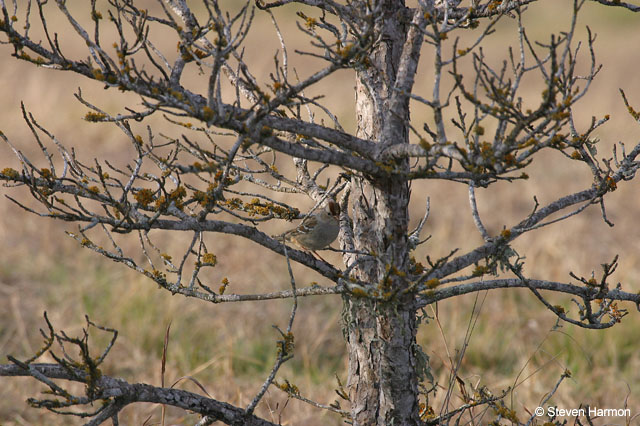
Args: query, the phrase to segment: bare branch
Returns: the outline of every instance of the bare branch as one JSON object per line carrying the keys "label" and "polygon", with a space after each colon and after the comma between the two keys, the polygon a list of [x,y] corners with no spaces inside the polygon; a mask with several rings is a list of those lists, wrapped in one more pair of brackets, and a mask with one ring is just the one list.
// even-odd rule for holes
{"label": "bare branch", "polygon": [[[486,280],[461,284],[449,287],[439,288],[428,295],[419,296],[416,301],[418,307],[422,307],[435,302],[464,294],[482,291],[510,288],[526,288],[538,290],[546,290],[566,294],[572,294],[588,300],[594,300],[597,296],[610,301],[628,301],[640,305],[640,295],[633,293],[628,293],[616,288],[608,291],[603,294],[598,294],[597,290],[586,286],[580,286],[558,282],[533,279],[522,280],[518,278],[508,278],[503,279]],[[602,329],[611,327],[618,323],[619,319],[612,310],[604,311],[611,313],[609,322],[591,323],[574,322],[574,324],[585,328]]]}
{"label": "bare branch", "polygon": [[[198,413],[204,416],[210,416],[226,424],[232,425],[241,422],[246,425],[267,426],[275,426],[275,424],[252,415],[246,414],[244,409],[190,392],[178,389],[159,388],[154,386],[142,383],[130,384],[123,380],[103,375],[95,383],[96,391],[95,400],[117,398],[117,410],[121,410],[129,404],[144,402],[169,405]],[[17,365],[0,365],[0,376],[10,377],[39,375],[48,379],[58,379],[83,382],[77,378],[86,376],[83,369],[70,369],[54,364],[32,364],[27,368]],[[114,411],[110,411],[110,417]]]}

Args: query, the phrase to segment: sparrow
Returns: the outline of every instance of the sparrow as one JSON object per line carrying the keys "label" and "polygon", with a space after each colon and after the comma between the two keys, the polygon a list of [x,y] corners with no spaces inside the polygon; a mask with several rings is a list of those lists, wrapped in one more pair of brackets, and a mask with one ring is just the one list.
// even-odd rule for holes
{"label": "sparrow", "polygon": [[339,232],[339,223],[338,219],[340,211],[339,205],[330,199],[324,209],[307,217],[300,225],[280,235],[275,237],[276,238],[291,242],[303,249],[313,252],[316,256],[321,257],[315,251],[329,246],[336,238]]}

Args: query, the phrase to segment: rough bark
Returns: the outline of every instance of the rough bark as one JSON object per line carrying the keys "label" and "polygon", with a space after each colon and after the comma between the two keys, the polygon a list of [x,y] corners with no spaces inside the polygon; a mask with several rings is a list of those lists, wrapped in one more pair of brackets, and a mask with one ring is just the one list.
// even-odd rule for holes
{"label": "rough bark", "polygon": [[[349,387],[353,420],[356,425],[418,424],[418,387],[413,349],[415,344],[416,327],[415,312],[409,300],[397,296],[397,291],[407,284],[401,277],[408,263],[408,249],[407,242],[409,187],[406,180],[390,176],[380,179],[364,179],[354,176],[352,183],[353,224],[355,248],[357,252],[373,254],[359,256],[353,274],[359,281],[368,283],[369,291],[388,296],[388,301],[384,302],[353,296],[345,296],[346,335],[349,351]],[[396,110],[403,116],[390,119],[388,112],[392,103],[393,91],[408,26],[398,19],[406,9],[401,1],[389,1],[384,5],[383,18],[376,23],[376,34],[380,34],[381,43],[371,56],[372,66],[357,73],[356,87],[356,111],[358,123],[357,137],[376,141],[382,146],[408,143],[408,110],[406,103]],[[406,159],[392,166],[406,169]]]}

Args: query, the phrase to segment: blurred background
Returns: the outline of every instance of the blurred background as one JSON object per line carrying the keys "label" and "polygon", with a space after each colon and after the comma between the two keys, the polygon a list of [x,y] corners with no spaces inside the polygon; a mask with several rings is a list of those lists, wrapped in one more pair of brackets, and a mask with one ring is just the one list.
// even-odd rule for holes
{"label": "blurred background", "polygon": [[[25,213],[3,195],[28,202],[29,194],[23,189],[2,187],[0,196],[0,355],[27,358],[41,347],[44,310],[56,328],[74,336],[83,328],[85,313],[98,324],[119,329],[119,337],[102,372],[135,382],[159,385],[163,339],[167,325],[172,322],[167,357],[166,384],[190,375],[202,383],[212,397],[245,407],[257,392],[271,368],[279,335],[272,325],[286,327],[291,300],[214,305],[170,295],[145,278],[82,247],[63,232],[77,230],[75,226]],[[631,311],[621,324],[607,331],[588,331],[564,324],[555,329],[556,320],[528,290],[480,293],[482,307],[458,375],[471,386],[487,386],[494,394],[515,387],[509,403],[522,417],[539,405],[566,368],[572,372],[549,403],[572,409],[584,404],[605,408],[631,408],[632,414],[640,414],[640,361],[637,334],[638,313],[633,305],[620,306]],[[114,114],[125,105],[139,106],[139,99],[69,73],[44,69],[11,58],[12,47],[0,44],[0,128],[16,147],[44,166],[44,159],[22,117],[20,102],[45,127],[87,164],[96,158],[125,166],[132,158],[129,143],[115,126],[82,121],[87,109],[72,97],[80,88],[85,98]],[[535,278],[570,282],[569,271],[581,276],[601,273],[601,265],[620,254],[620,264],[612,280],[628,291],[640,291],[639,180],[621,184],[606,200],[608,217],[616,226],[605,225],[598,207],[592,207],[576,217],[519,238],[513,248],[526,257],[525,274]],[[595,54],[603,67],[586,98],[576,108],[577,123],[585,128],[593,117],[611,116],[610,122],[599,129],[599,158],[611,156],[611,147],[620,140],[631,146],[640,140],[640,128],[627,113],[617,88],[623,88],[635,109],[640,109],[638,14],[588,3],[579,18],[577,36],[585,42],[587,24],[596,35]],[[302,299],[293,329],[296,339],[295,358],[283,366],[278,376],[298,386],[303,396],[327,404],[336,400],[337,377],[346,384],[346,353],[341,330],[341,299],[337,296]],[[555,153],[544,153],[526,170],[531,179],[511,184],[498,184],[477,192],[480,213],[492,235],[520,220],[531,211],[535,195],[542,205],[592,184],[589,171]],[[426,196],[431,198],[431,214],[424,233],[433,237],[415,253],[417,260],[442,257],[457,247],[463,252],[482,243],[470,216],[466,186],[425,180],[413,184],[412,220],[417,223],[423,213]],[[208,244],[220,261],[208,278],[213,285],[229,278],[228,292],[247,293],[282,290],[290,287],[285,261],[249,241],[217,235]],[[431,404],[437,409],[445,394],[452,357],[461,349],[476,295],[451,299],[437,305],[438,321],[431,320],[421,328],[418,339],[429,358],[439,390]],[[82,424],[81,419],[62,417],[27,407],[26,398],[41,395],[44,387],[29,378],[10,378],[0,388],[0,425]],[[268,420],[284,424],[341,425],[341,418],[292,399],[272,386],[257,411]],[[257,10],[253,27],[247,38],[245,55],[254,75],[267,83],[279,44],[269,16]],[[327,84],[312,88],[306,96],[323,94],[325,102],[347,130],[354,130],[353,73],[341,70]],[[548,42],[550,33],[569,29],[571,2],[541,1],[524,16],[530,38]],[[303,76],[311,74],[320,63],[293,53],[308,41],[295,30],[296,6],[275,11],[288,48],[290,64]],[[485,53],[498,64],[516,44],[515,20],[506,17],[484,44]],[[87,56],[65,19],[54,12],[48,22],[75,58]],[[160,406],[137,404],[124,410],[121,424],[154,424],[159,420]],[[425,50],[417,91],[428,94],[432,85],[431,54]],[[327,284],[316,274],[300,267],[294,269],[297,285]],[[167,424],[194,424],[195,416],[170,408]],[[8,145],[0,146],[1,167],[21,168]],[[191,235],[157,235],[169,251],[190,239]],[[205,79],[195,73],[184,83],[202,94]],[[414,123],[430,120],[430,111],[416,105],[412,111]],[[551,295],[549,300],[575,312],[571,299]],[[276,233],[292,225],[285,222],[262,225],[267,232]],[[540,98],[540,88],[534,85],[521,93],[535,102]],[[174,53],[176,40],[167,36],[158,46]],[[137,236],[124,238],[122,246],[136,252]],[[199,389],[187,380],[176,386],[199,393]],[[107,338],[98,334],[92,342],[100,348]],[[451,406],[463,404],[456,388]],[[326,258],[340,266],[340,256],[329,253]],[[427,313],[433,317],[437,307],[427,307]],[[300,199],[301,211],[310,202]],[[171,128],[176,137],[182,130]]]}

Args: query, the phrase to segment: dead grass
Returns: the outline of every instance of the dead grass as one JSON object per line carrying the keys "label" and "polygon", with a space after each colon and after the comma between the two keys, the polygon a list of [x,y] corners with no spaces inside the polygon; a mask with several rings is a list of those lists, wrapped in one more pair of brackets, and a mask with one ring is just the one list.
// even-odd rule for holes
{"label": "dead grass", "polygon": [[[81,329],[85,312],[96,322],[119,329],[121,335],[104,371],[132,382],[160,383],[160,362],[165,326],[173,322],[168,354],[167,383],[187,375],[196,377],[212,396],[239,405],[247,404],[258,389],[273,361],[278,333],[270,326],[286,324],[290,302],[213,305],[171,296],[135,274],[83,250],[62,232],[74,227],[27,215],[3,198],[0,202],[0,254],[0,354],[27,357],[41,345],[37,329],[43,326],[42,311],[47,310],[55,326],[73,334]],[[459,375],[471,383],[488,386],[495,392],[516,385],[512,407],[523,413],[536,407],[566,367],[575,374],[562,386],[553,401],[560,406],[575,408],[581,403],[619,409],[628,395],[630,407],[640,407],[640,373],[634,311],[620,326],[605,332],[591,332],[566,326],[554,331],[555,319],[527,291],[489,292],[484,303]],[[44,126],[90,161],[93,156],[123,162],[127,159],[126,142],[113,127],[83,123],[80,119],[86,111],[70,96],[79,84],[87,98],[108,103],[109,108],[118,108],[117,95],[69,74],[38,69],[9,59],[7,46],[0,46],[3,65],[0,69],[0,129],[25,152],[35,154],[33,141],[19,114],[20,99]],[[618,253],[622,259],[615,277],[630,291],[638,290],[640,251],[638,181],[623,185],[608,199],[609,217],[617,226],[607,228],[596,209],[517,241],[516,249],[527,256],[526,271],[534,277],[567,280],[569,270],[585,276]],[[606,146],[620,140],[637,141],[637,127],[625,113],[616,88],[623,87],[637,106],[640,81],[634,76],[638,63],[631,63],[626,47],[640,45],[636,24],[619,12],[591,6],[582,17],[599,35],[596,53],[605,66],[583,107],[587,118],[611,114],[612,122],[599,133]],[[295,325],[296,357],[284,367],[279,377],[294,382],[305,396],[328,403],[335,399],[335,373],[345,382],[345,350],[340,329],[340,298],[302,300]],[[550,155],[541,157],[531,169],[529,181],[478,192],[481,211],[491,232],[495,233],[531,210],[534,194],[542,203],[588,185],[589,178]],[[412,217],[418,220],[426,195],[431,198],[432,212],[426,231],[434,237],[416,256],[444,256],[453,247],[470,248],[480,242],[469,216],[465,188],[434,182],[417,182],[413,187]],[[286,266],[282,260],[244,241],[216,236],[215,249],[221,264],[211,272],[211,283],[229,276],[232,290],[241,293],[288,288]],[[421,329],[418,339],[430,358],[439,385],[446,386],[451,359],[461,347],[475,297],[467,296],[437,305],[440,328],[432,320]],[[81,424],[29,408],[23,400],[42,391],[42,387],[27,379],[4,380],[0,393],[0,423],[4,425],[49,424]],[[340,419],[286,398],[272,388],[258,411],[267,418],[285,424],[340,425]],[[353,85],[351,77],[343,72],[333,80],[328,102],[353,126],[352,100],[343,98]],[[245,55],[256,58],[266,80],[272,53],[262,45],[251,44],[272,35],[267,23],[258,22]],[[142,424],[149,415],[159,418],[159,407],[137,405],[126,409],[123,424]],[[531,33],[541,34],[563,21],[559,13],[551,20],[539,8],[531,14]],[[511,36],[493,36],[487,50],[500,55]],[[176,424],[193,424],[194,417],[169,409],[169,420]],[[18,167],[8,148],[0,145],[1,166]],[[301,286],[319,278],[298,267],[295,275]],[[183,381],[178,386],[197,392],[196,386]],[[23,198],[19,191],[3,189],[3,193]],[[557,298],[557,302],[572,309],[569,299]],[[414,115],[418,120],[423,112],[416,108]]]}

